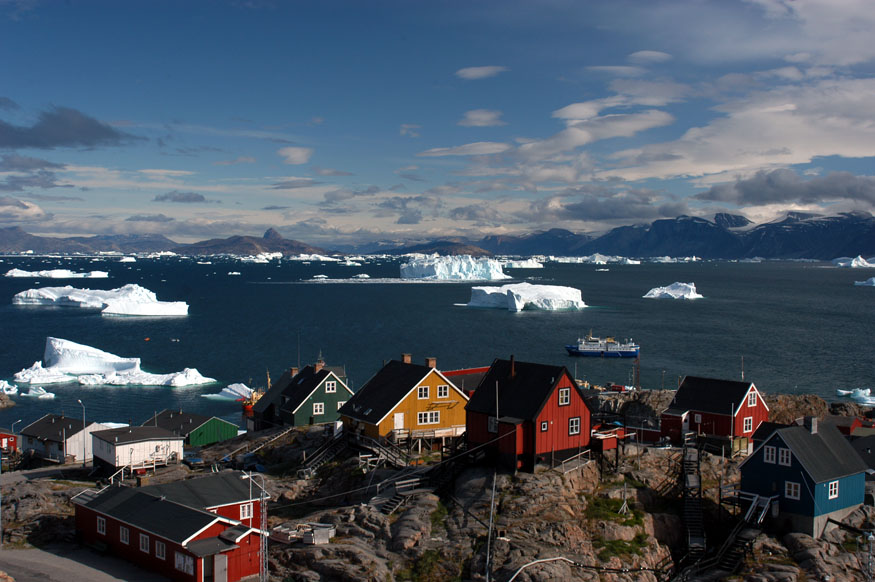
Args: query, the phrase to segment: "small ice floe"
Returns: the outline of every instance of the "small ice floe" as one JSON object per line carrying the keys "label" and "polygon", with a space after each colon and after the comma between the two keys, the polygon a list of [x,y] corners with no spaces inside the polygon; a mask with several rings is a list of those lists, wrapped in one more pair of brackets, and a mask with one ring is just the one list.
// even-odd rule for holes
{"label": "small ice floe", "polygon": [[118,261],[121,263],[133,263],[137,262],[136,258],[131,256],[124,256]]}
{"label": "small ice floe", "polygon": [[494,287],[476,286],[471,288],[471,298],[467,306],[474,307],[507,309],[516,312],[524,310],[546,310],[550,311],[583,309],[587,306],[582,299],[580,290],[569,287],[546,285],[535,285],[525,282]]}
{"label": "small ice floe", "polygon": [[14,396],[18,394],[18,387],[15,385],[8,382],[4,380],[0,380],[0,390],[4,394],[8,396]]}
{"label": "small ice floe", "polygon": [[28,392],[19,394],[20,396],[36,398],[46,400],[55,398],[55,394],[47,391],[43,388],[39,386],[31,386]]}
{"label": "small ice floe", "polygon": [[855,281],[854,285],[857,286],[871,286],[875,287],[875,277],[872,277],[864,281]]}
{"label": "small ice floe", "polygon": [[665,299],[680,299],[689,300],[703,298],[703,296],[697,292],[695,283],[687,283],[675,282],[668,286],[653,288],[644,295],[643,298]]}
{"label": "small ice floe", "polygon": [[371,276],[365,273],[361,273],[353,276],[352,277],[352,278],[357,279],[369,279],[370,277]]}
{"label": "small ice floe", "polygon": [[323,274],[317,274],[312,277],[313,280],[323,280],[328,279],[328,276]]}
{"label": "small ice floe", "polygon": [[29,278],[52,278],[56,279],[75,278],[109,278],[109,273],[105,271],[75,272],[65,269],[58,269],[34,271],[29,271],[13,268],[5,274],[6,277]]}
{"label": "small ice floe", "polygon": [[245,400],[251,397],[253,390],[242,383],[234,383],[222,389],[219,393],[213,394],[203,394],[200,396],[213,400],[227,400],[234,401]]}
{"label": "small ice floe", "polygon": [[227,273],[229,276],[240,276],[241,274],[241,272],[233,271],[231,271]]}

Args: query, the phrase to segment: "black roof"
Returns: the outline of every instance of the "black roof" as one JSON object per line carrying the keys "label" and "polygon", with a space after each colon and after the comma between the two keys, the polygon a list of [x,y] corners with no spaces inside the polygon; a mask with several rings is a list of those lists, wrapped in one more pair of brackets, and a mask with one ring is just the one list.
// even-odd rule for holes
{"label": "black roof", "polygon": [[119,486],[114,486],[105,489],[83,506],[169,540],[181,544],[194,535],[218,519],[225,519],[206,511],[186,506],[148,493],[142,489]]}
{"label": "black roof", "polygon": [[[317,371],[313,366],[306,366],[299,373],[289,380],[288,384],[284,388],[282,396],[288,399],[285,403],[280,406],[281,409],[293,413],[300,405],[304,403],[319,385],[332,375],[332,370],[324,367]],[[339,383],[338,390],[346,390],[348,394],[352,395],[352,392],[345,387],[345,384],[335,373],[334,378]]]}
{"label": "black roof", "polygon": [[142,490],[156,496],[162,497],[187,506],[203,509],[236,503],[247,502],[260,497],[259,481],[252,481],[243,478],[245,473],[234,471],[226,471],[208,476],[140,487]]}
{"label": "black roof", "polygon": [[527,420],[535,420],[563,374],[571,377],[566,368],[562,366],[496,359],[472,396],[466,406],[466,410],[496,416],[496,383],[498,384],[499,416]]}
{"label": "black roof", "polygon": [[281,405],[283,396],[289,397],[290,402],[283,408],[287,408],[292,405],[292,401],[297,401],[290,410],[296,409],[322,381],[332,372],[343,386],[347,385],[344,366],[323,366],[317,373],[314,365],[307,365],[292,377],[292,370],[286,370],[270,388],[253,406],[253,412],[264,413],[270,405],[275,404],[277,408]]}
{"label": "black roof", "polygon": [[403,362],[398,360],[392,360],[386,364],[339,409],[339,414],[369,423],[376,424],[382,419],[433,369],[427,366]]}
{"label": "black roof", "polygon": [[129,426],[98,431],[91,433],[96,437],[111,444],[132,443],[153,440],[184,440],[184,437],[178,435],[164,428],[152,426]]}
{"label": "black roof", "polygon": [[682,382],[669,406],[670,409],[692,410],[725,415],[735,414],[753,384],[749,382],[716,379],[691,376],[686,376]]}
{"label": "black roof", "polygon": [[867,466],[871,469],[875,469],[875,442],[875,435],[871,435],[854,439],[850,443],[853,448]]}
{"label": "black roof", "polygon": [[65,435],[67,438],[79,432],[83,429],[83,422],[81,418],[69,417],[53,414],[46,414],[46,415],[21,429],[20,434],[42,440],[46,440],[56,442],[63,442]]}
{"label": "black roof", "polygon": [[815,482],[819,483],[866,471],[867,466],[848,441],[834,425],[820,423],[815,434],[806,426],[793,426],[776,430],[777,434],[791,450]]}
{"label": "black roof", "polygon": [[142,426],[157,426],[164,429],[185,437],[214,418],[222,423],[233,424],[221,419],[185,412],[181,410],[164,410],[142,423]]}
{"label": "black roof", "polygon": [[751,437],[754,443],[758,443],[770,437],[773,432],[781,428],[785,428],[794,425],[765,421],[760,423],[760,425]]}
{"label": "black roof", "polygon": [[187,550],[198,557],[203,557],[217,554],[239,547],[235,544],[227,541],[219,537],[212,537],[204,539],[192,541],[186,547]]}

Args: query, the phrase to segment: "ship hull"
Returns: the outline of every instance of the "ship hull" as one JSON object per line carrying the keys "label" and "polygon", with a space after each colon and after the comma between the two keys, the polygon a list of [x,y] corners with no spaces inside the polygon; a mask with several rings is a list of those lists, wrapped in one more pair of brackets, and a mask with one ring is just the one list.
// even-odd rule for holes
{"label": "ship hull", "polygon": [[565,347],[569,354],[573,356],[594,357],[617,358],[637,358],[639,355],[639,350],[582,350],[573,345],[566,345]]}

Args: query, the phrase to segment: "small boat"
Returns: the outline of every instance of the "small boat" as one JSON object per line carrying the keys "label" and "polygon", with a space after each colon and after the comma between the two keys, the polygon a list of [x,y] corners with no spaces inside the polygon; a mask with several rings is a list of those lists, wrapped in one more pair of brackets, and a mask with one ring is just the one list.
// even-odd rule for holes
{"label": "small boat", "polygon": [[624,357],[637,358],[641,347],[630,339],[620,342],[611,337],[603,338],[593,337],[591,333],[584,337],[578,339],[576,344],[565,345],[569,355],[580,356],[609,357]]}

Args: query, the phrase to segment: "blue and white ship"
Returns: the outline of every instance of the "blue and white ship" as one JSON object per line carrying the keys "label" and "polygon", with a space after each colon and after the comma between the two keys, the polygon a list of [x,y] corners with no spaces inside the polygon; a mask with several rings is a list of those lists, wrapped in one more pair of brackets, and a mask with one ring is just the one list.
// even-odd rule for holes
{"label": "blue and white ship", "polygon": [[641,347],[631,339],[620,342],[611,337],[603,338],[593,337],[591,333],[584,337],[578,339],[576,344],[565,345],[565,347],[569,354],[575,356],[614,357],[638,358]]}

